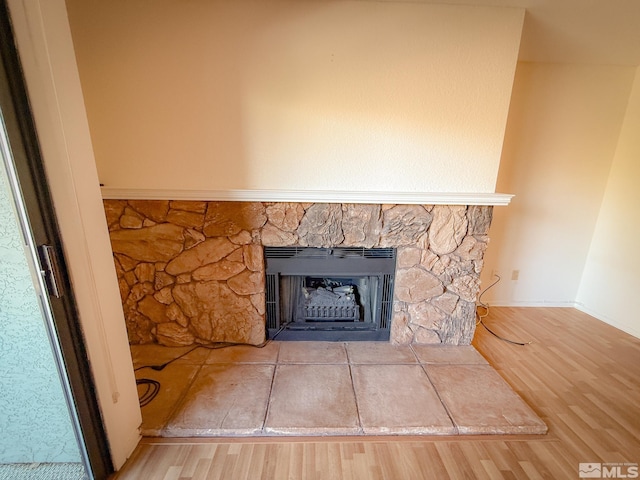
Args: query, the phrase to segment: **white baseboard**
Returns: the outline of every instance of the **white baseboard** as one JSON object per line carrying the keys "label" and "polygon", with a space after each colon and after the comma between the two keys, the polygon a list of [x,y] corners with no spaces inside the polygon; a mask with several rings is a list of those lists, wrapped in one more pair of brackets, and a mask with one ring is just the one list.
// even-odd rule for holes
{"label": "white baseboard", "polygon": [[575,301],[520,301],[492,300],[486,301],[485,299],[484,303],[486,303],[490,306],[501,307],[543,307],[564,308],[568,308],[575,307]]}
{"label": "white baseboard", "polygon": [[576,302],[575,308],[609,325],[637,338],[640,338],[640,328],[621,323],[601,313],[591,309],[587,307],[580,302]]}

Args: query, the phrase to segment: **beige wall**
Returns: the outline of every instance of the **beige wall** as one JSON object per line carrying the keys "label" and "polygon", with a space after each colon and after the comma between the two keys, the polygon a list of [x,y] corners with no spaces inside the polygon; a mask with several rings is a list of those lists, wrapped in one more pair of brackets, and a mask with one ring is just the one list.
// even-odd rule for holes
{"label": "beige wall", "polygon": [[119,468],[138,443],[141,417],[137,391],[122,309],[98,180],[65,8],[64,0],[9,0],[9,5],[48,180],[62,237],[63,244],[97,395],[114,465]]}
{"label": "beige wall", "polygon": [[[503,280],[486,293],[483,299],[497,305],[574,305],[616,147],[635,69],[627,67],[585,66],[518,63],[497,189],[517,195],[508,207],[496,208],[483,275],[483,287],[489,286],[491,271],[498,270]],[[519,270],[519,280],[511,280],[513,270]]]}
{"label": "beige wall", "polygon": [[494,192],[524,13],[522,9],[450,6],[403,2],[255,0],[138,1],[67,0],[70,20],[100,178],[108,187],[199,190],[264,189],[430,192]]}
{"label": "beige wall", "polygon": [[637,69],[623,125],[587,259],[577,299],[578,307],[640,338],[640,318],[637,313],[636,301],[640,290],[640,250],[637,245],[640,234],[639,210],[640,201],[640,69]]}

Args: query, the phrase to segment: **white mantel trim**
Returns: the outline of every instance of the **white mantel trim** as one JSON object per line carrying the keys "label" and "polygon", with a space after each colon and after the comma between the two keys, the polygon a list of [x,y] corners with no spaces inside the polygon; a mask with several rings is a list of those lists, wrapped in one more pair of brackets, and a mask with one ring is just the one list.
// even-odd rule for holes
{"label": "white mantel trim", "polygon": [[102,187],[102,199],[155,200],[186,200],[209,201],[238,201],[326,203],[407,204],[448,205],[481,205],[504,206],[508,205],[514,195],[497,193],[446,193],[412,192],[330,191],[288,190],[190,190],[168,189],[137,189]]}

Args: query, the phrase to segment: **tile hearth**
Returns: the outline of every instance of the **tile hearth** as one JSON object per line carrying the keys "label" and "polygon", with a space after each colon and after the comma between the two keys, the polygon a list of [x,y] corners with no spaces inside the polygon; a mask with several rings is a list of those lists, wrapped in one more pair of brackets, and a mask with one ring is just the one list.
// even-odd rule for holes
{"label": "tile hearth", "polygon": [[[397,346],[382,342],[282,342],[274,341],[261,348],[237,346],[214,350],[200,348],[171,363],[161,371],[145,368],[136,369],[136,377],[156,380],[161,384],[158,396],[142,409],[142,434],[146,436],[179,437],[211,436],[346,435],[460,435],[483,434],[546,434],[547,426],[472,346],[435,346],[425,345]],[[172,348],[155,345],[131,345],[134,367],[158,365],[187,352],[191,347]],[[146,387],[140,384],[138,393],[143,394]]]}

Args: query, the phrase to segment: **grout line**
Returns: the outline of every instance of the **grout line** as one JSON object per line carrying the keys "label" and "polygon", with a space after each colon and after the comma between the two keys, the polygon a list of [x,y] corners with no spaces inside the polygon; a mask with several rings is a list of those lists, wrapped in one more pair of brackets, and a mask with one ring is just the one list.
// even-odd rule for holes
{"label": "grout line", "polygon": [[352,368],[355,364],[352,364],[351,358],[349,354],[348,342],[342,342],[345,353],[347,360],[347,367],[348,365],[352,389],[354,396],[356,411],[358,422],[359,430],[362,435],[365,435],[364,428],[360,412],[358,396],[355,387]]}
{"label": "grout line", "polygon": [[177,399],[173,407],[168,414],[167,419],[160,431],[165,433],[170,423],[174,419],[177,414],[179,410],[183,405],[188,394],[196,380],[199,375],[200,375],[203,365],[195,365],[197,369],[193,376],[191,380],[185,388],[182,394]]}
{"label": "grout line", "polygon": [[262,434],[265,435],[266,422],[270,412],[270,407],[272,402],[272,398],[276,372],[280,363],[281,348],[282,344],[278,344],[278,347],[276,356],[275,361],[272,365],[273,365],[273,372],[266,407],[261,429],[260,429]]}
{"label": "grout line", "polygon": [[262,434],[265,434],[266,422],[270,412],[270,407],[272,402],[272,398],[275,380],[276,372],[279,366],[278,362],[280,351],[278,348],[278,354],[276,359],[276,363],[273,366],[273,372],[270,386],[269,393],[267,400],[267,403],[263,420],[262,425],[260,429]]}
{"label": "grout line", "polygon": [[341,342],[344,349],[347,361],[347,366],[348,366],[351,385],[354,396],[355,405],[358,422],[359,432],[363,435],[365,434],[359,407],[359,402],[357,392],[356,393],[353,377],[351,358],[350,358],[348,346],[348,342]]}
{"label": "grout line", "polygon": [[422,365],[422,363],[420,359],[417,354],[413,348],[413,344],[408,344],[409,348],[414,355],[416,362],[420,365]]}
{"label": "grout line", "polygon": [[456,432],[456,435],[460,435],[459,427],[453,417],[453,416],[448,407],[442,398],[438,390],[430,377],[425,364],[420,364],[420,366],[426,375],[428,380],[432,386],[437,396],[451,421],[454,428]]}
{"label": "grout line", "polygon": [[364,428],[362,424],[362,421],[360,413],[358,398],[355,388],[353,377],[352,366],[351,364],[348,364],[350,380],[351,380],[352,392],[353,390],[356,412],[358,420],[359,432],[364,435]]}
{"label": "grout line", "polygon": [[[280,360],[281,349],[282,345],[279,342],[277,352],[275,360],[274,365],[278,365]],[[273,343],[273,340],[272,341]]]}

